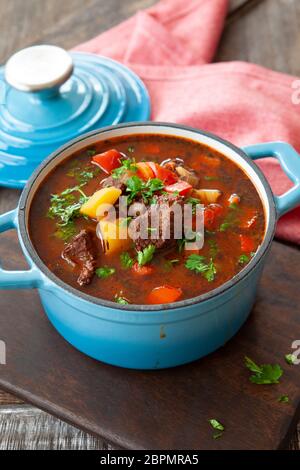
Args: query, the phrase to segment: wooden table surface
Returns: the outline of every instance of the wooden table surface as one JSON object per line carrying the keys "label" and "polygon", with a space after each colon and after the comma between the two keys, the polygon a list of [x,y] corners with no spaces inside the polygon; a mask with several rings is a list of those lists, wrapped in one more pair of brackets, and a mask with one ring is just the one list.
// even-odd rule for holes
{"label": "wooden table surface", "polygon": [[[98,34],[141,9],[154,4],[155,0],[65,0],[52,0],[48,2],[37,0],[0,0],[0,26],[1,30],[0,43],[0,62],[5,62],[12,53],[19,49],[34,44],[49,43],[69,48]],[[231,0],[231,6],[225,29],[217,55],[215,60],[247,60],[283,72],[300,75],[299,42],[300,0]],[[108,449],[109,445],[35,408],[24,403],[12,396],[0,391],[0,450],[5,449]],[[0,214],[17,206],[19,191],[0,188]],[[300,449],[300,427],[298,432],[289,446],[293,449]]]}

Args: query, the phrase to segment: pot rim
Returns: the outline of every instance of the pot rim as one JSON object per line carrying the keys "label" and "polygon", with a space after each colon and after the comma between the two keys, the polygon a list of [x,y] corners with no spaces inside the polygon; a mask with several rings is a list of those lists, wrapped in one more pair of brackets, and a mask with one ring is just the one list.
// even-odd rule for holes
{"label": "pot rim", "polygon": [[[151,312],[156,313],[160,311],[173,310],[180,309],[207,301],[220,296],[246,277],[254,270],[269,248],[274,236],[277,221],[275,201],[270,185],[259,168],[247,155],[244,151],[230,142],[212,133],[191,127],[179,124],[164,122],[143,121],[139,122],[124,123],[106,127],[86,133],[60,147],[46,158],[36,169],[28,181],[20,197],[18,209],[18,220],[19,232],[25,247],[31,259],[41,272],[57,286],[69,294],[89,303],[103,307],[116,309],[131,312]],[[265,232],[263,241],[252,260],[238,273],[230,279],[218,287],[208,292],[198,296],[168,304],[146,305],[133,304],[121,305],[115,302],[91,296],[67,284],[51,272],[39,256],[30,238],[26,222],[26,218],[27,202],[33,185],[40,174],[50,162],[74,145],[80,142],[84,142],[87,138],[117,129],[125,129],[135,127],[163,127],[187,131],[205,136],[222,144],[239,155],[252,169],[256,174],[262,183],[268,200],[269,220],[268,225]],[[185,137],[178,135],[178,137]]]}

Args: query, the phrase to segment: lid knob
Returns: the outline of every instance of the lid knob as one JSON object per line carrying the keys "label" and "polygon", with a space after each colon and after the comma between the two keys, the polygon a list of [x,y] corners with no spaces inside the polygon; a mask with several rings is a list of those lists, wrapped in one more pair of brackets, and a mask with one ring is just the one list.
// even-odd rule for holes
{"label": "lid knob", "polygon": [[7,62],[5,68],[5,79],[11,86],[19,90],[29,92],[36,92],[46,90],[56,89],[66,81],[71,75],[73,71],[73,63],[71,55],[66,51],[60,47],[49,45],[39,45],[26,48],[14,54]]}

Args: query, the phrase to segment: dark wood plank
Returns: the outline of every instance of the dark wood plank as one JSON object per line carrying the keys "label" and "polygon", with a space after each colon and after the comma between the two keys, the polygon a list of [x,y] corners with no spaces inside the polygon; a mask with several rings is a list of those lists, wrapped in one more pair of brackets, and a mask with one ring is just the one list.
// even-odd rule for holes
{"label": "dark wood plank", "polygon": [[[4,392],[0,390],[0,411],[1,409],[1,405],[11,405],[23,403],[21,402],[23,401],[14,396],[10,394]],[[1,415],[1,410],[0,413]]]}
{"label": "dark wood plank", "polygon": [[[287,446],[300,414],[300,378],[297,367],[285,365],[284,356],[290,350],[292,341],[298,338],[300,327],[299,307],[300,254],[298,250],[275,243],[264,276],[256,306],[248,322],[238,335],[223,348],[205,359],[186,366],[164,371],[148,372],[131,371],[108,366],[88,358],[74,349],[61,338],[48,322],[39,303],[37,293],[33,291],[3,292],[0,299],[0,329],[2,338],[7,344],[7,366],[1,366],[0,386],[68,422],[123,448],[192,449],[271,449]],[[279,362],[285,370],[281,385],[266,387],[255,386],[249,382],[249,374],[243,365],[244,354],[260,362]],[[207,420],[213,416],[226,424],[226,432],[221,440],[213,440]],[[0,259],[10,257],[10,265],[17,262],[13,246],[8,243],[0,243]],[[288,405],[278,403],[278,396],[287,392],[292,402]]]}

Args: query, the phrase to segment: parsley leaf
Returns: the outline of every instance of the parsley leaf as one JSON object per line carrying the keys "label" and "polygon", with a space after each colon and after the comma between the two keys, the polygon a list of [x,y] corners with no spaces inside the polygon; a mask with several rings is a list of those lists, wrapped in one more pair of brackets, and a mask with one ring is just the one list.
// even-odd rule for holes
{"label": "parsley leaf", "polygon": [[116,294],[114,299],[116,303],[117,303],[121,305],[128,305],[129,303],[129,302],[122,294],[122,292],[118,293],[120,294]]}
{"label": "parsley leaf", "polygon": [[282,395],[278,398],[278,402],[283,403],[289,403],[289,399],[288,395]]}
{"label": "parsley leaf", "polygon": [[257,384],[275,384],[279,383],[279,380],[283,373],[282,368],[278,365],[264,364],[259,366],[252,360],[246,356],[245,359],[245,364],[248,369],[255,374],[250,376],[250,382]]}
{"label": "parsley leaf", "polygon": [[133,175],[127,179],[126,184],[127,187],[126,190],[129,194],[128,199],[128,203],[131,203],[137,196],[141,196],[145,203],[150,202],[155,192],[160,191],[165,187],[163,181],[157,178],[150,179],[145,182],[135,175]]}
{"label": "parsley leaf", "polygon": [[134,259],[132,258],[131,257],[128,252],[124,252],[120,254],[120,259],[122,267],[127,269],[132,267],[134,263]]}
{"label": "parsley leaf", "polygon": [[291,354],[286,354],[285,357],[285,362],[286,360],[287,364],[292,365],[295,363],[296,357],[295,355]]}
{"label": "parsley leaf", "polygon": [[75,178],[78,182],[78,183],[82,185],[86,183],[92,179],[100,173],[100,168],[95,166],[96,165],[92,165],[84,169],[82,167],[78,166],[72,168],[68,171],[67,176]]}
{"label": "parsley leaf", "polygon": [[113,178],[117,179],[118,178],[122,176],[126,171],[135,172],[137,171],[137,167],[134,159],[122,159],[121,162],[121,166],[115,169],[111,172]]}
{"label": "parsley leaf", "polygon": [[215,258],[218,252],[218,246],[216,240],[212,239],[210,239],[209,238],[208,243],[210,247],[210,254],[211,258]]}
{"label": "parsley leaf", "polygon": [[88,149],[86,152],[88,156],[94,156],[96,154],[96,150],[94,149]]}
{"label": "parsley leaf", "polygon": [[221,424],[218,420],[214,419],[209,419],[209,422],[213,428],[213,429],[221,431],[224,431],[225,429],[224,425]]}
{"label": "parsley leaf", "polygon": [[240,265],[247,264],[250,260],[249,256],[245,255],[247,254],[243,254],[239,257],[238,262]]}
{"label": "parsley leaf", "polygon": [[155,250],[155,246],[153,245],[149,245],[141,251],[138,251],[137,255],[137,259],[139,266],[143,266],[151,261],[153,257]]}
{"label": "parsley leaf", "polygon": [[207,263],[204,256],[202,256],[195,254],[191,254],[187,259],[185,265],[186,268],[199,274],[203,274],[201,275],[210,282],[213,281],[217,272],[214,264],[212,259],[210,259],[209,263]]}
{"label": "parsley leaf", "polygon": [[225,431],[225,426],[218,421],[218,420],[213,418],[208,420],[213,429],[217,431],[217,432],[214,433],[213,436],[214,439],[219,439],[223,434],[224,429]]}
{"label": "parsley leaf", "polygon": [[97,268],[95,271],[96,275],[100,278],[105,279],[109,277],[115,273],[115,268],[110,268],[106,266],[102,266],[104,267]]}

